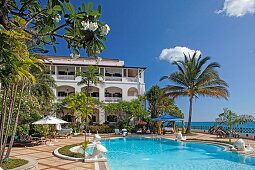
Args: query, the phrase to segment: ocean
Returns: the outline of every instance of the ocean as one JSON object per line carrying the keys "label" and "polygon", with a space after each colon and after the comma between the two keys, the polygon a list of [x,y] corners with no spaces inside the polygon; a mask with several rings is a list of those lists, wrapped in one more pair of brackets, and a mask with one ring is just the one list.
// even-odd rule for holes
{"label": "ocean", "polygon": [[[235,130],[235,132],[242,133],[244,133],[255,134],[255,122],[248,122],[250,123],[241,124],[237,124],[233,126],[233,130]],[[209,130],[211,126],[214,126],[215,122],[192,122],[191,125],[191,129],[208,130]],[[227,130],[228,128],[228,126],[223,124],[219,124],[216,126],[222,126],[223,128],[223,129]],[[176,122],[176,125],[179,127],[177,128],[181,128],[181,122]],[[187,127],[188,122],[185,122],[185,127]]]}
{"label": "ocean", "polygon": [[[216,122],[193,122],[192,121],[191,126],[214,126],[214,123]],[[255,128],[255,122],[248,122],[250,123],[242,124],[237,124],[234,126],[232,127],[247,128]],[[182,123],[180,122],[176,122],[177,125],[179,125]],[[185,122],[185,126],[187,126],[188,122]],[[217,125],[220,126],[227,126],[225,125]]]}

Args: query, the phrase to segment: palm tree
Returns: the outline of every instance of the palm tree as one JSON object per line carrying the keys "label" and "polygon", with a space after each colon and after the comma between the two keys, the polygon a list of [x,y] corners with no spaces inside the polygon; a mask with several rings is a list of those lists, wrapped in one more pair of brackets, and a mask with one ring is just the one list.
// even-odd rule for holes
{"label": "palm tree", "polygon": [[[224,107],[224,112],[218,115],[218,119],[217,117],[216,120],[215,120],[217,124],[224,124],[228,126],[229,130],[230,133],[232,130],[232,127],[236,124],[242,124],[254,121],[254,117],[251,115],[238,115],[230,110],[231,109],[225,108]],[[229,142],[231,142],[231,133],[229,135]]]}
{"label": "palm tree", "polygon": [[207,66],[205,66],[206,62],[210,60],[210,57],[202,58],[202,55],[195,52],[192,56],[188,56],[184,54],[184,61],[176,61],[172,63],[178,67],[178,71],[172,73],[168,76],[164,76],[159,80],[163,80],[167,79],[174,83],[173,85],[169,85],[163,89],[164,93],[164,96],[167,96],[175,98],[178,97],[185,96],[189,97],[189,112],[188,125],[186,133],[191,133],[191,124],[193,99],[199,96],[206,96],[219,98],[223,98],[227,100],[229,93],[227,89],[228,85],[225,81],[221,79],[215,68],[220,68],[220,65],[216,62],[209,63]]}
{"label": "palm tree", "polygon": [[81,76],[82,78],[82,80],[76,84],[79,85],[86,85],[86,95],[89,96],[91,84],[97,85],[97,84],[101,82],[100,78],[103,78],[103,75],[97,71],[99,71],[99,68],[96,66],[88,66],[85,73],[83,72],[77,72],[77,76]]}

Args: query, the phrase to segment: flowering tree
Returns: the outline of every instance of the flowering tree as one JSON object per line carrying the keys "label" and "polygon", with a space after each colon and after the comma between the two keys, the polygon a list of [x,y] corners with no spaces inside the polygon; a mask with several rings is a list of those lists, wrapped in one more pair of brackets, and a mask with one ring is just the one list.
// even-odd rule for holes
{"label": "flowering tree", "polygon": [[86,5],[82,3],[78,10],[67,0],[44,0],[40,1],[36,0],[2,0],[0,3],[1,6],[0,11],[0,26],[7,30],[22,30],[28,34],[36,43],[38,45],[52,45],[55,52],[56,50],[55,44],[57,44],[57,39],[60,38],[64,39],[67,43],[67,47],[72,49],[73,51],[72,57],[79,57],[79,49],[85,49],[88,56],[95,56],[103,51],[105,47],[102,41],[106,40],[105,36],[107,35],[110,30],[109,26],[99,20],[101,16],[101,6],[99,5],[96,10],[92,10],[93,6],[91,2]]}

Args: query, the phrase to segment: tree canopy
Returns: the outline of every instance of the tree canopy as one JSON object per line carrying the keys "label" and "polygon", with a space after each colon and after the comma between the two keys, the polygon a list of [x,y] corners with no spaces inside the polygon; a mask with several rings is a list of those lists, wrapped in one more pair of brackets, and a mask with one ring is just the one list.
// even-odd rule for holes
{"label": "tree canopy", "polygon": [[73,57],[79,57],[79,49],[85,49],[88,56],[95,56],[103,51],[105,47],[103,43],[106,39],[105,37],[110,30],[109,26],[100,20],[102,9],[100,5],[94,11],[92,2],[87,4],[83,3],[76,9],[72,3],[67,0],[44,0],[40,1],[36,0],[2,0],[0,3],[1,6],[0,11],[0,25],[3,29],[10,30],[21,30],[27,33],[28,36],[38,45],[51,45],[55,51],[58,38],[64,39],[67,43],[67,47],[73,49]]}

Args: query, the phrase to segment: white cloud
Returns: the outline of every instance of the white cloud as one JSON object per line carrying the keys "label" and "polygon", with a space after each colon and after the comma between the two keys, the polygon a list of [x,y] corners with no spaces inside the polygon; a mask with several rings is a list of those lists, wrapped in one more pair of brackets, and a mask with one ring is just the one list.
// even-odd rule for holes
{"label": "white cloud", "polygon": [[228,16],[231,16],[240,17],[250,13],[251,14],[255,13],[255,0],[225,0],[223,9],[216,12],[219,13],[217,14],[224,13]]}
{"label": "white cloud", "polygon": [[184,53],[185,55],[189,55],[192,56],[196,51],[198,57],[201,53],[201,51],[197,50],[192,50],[186,47],[182,47],[178,46],[174,48],[164,49],[163,49],[159,57],[160,60],[165,60],[172,63],[173,61],[177,61],[185,59],[184,58]]}

